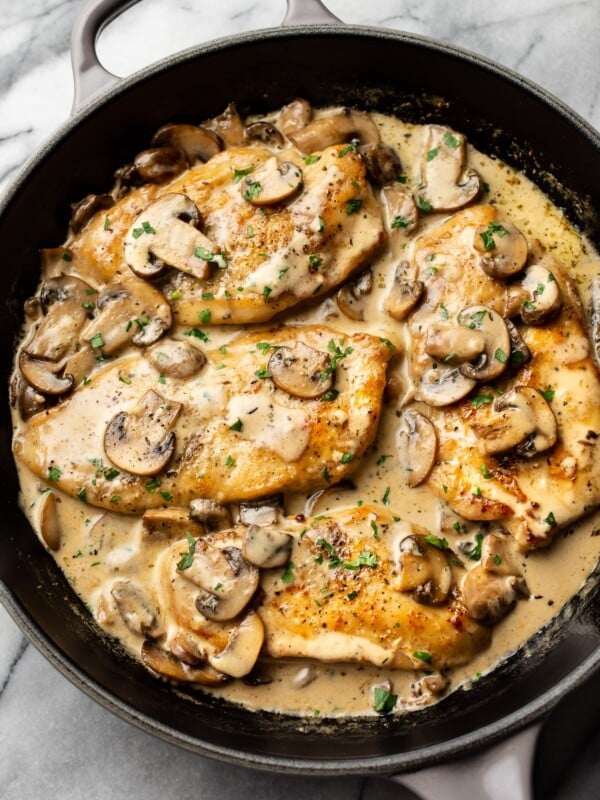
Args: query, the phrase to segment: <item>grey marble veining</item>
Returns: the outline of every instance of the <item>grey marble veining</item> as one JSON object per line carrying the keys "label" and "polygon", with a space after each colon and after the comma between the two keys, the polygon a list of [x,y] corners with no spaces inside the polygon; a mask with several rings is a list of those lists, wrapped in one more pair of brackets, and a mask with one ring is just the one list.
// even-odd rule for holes
{"label": "grey marble veining", "polygon": [[[354,777],[328,780],[263,774],[202,759],[144,734],[108,713],[68,683],[25,640],[5,611],[0,607],[0,799],[31,800],[50,794],[57,798],[196,798],[225,800],[245,796],[275,800],[302,797],[360,800],[403,796],[400,789]],[[600,128],[600,4],[597,0],[565,1],[557,0],[456,0],[326,0],[330,10],[349,23],[379,25],[430,36],[465,47],[513,68],[557,95],[595,126]],[[72,23],[83,4],[81,0],[30,0],[26,3],[0,0],[0,189],[23,162],[68,115],[72,101],[72,83],[68,48]],[[144,0],[107,29],[98,45],[106,67],[122,76],[178,49],[227,34],[279,24],[285,12],[285,0]]]}

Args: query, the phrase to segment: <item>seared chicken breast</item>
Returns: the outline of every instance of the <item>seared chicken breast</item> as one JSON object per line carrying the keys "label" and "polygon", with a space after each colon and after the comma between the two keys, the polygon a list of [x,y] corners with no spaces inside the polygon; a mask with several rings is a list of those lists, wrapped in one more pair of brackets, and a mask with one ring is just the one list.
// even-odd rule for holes
{"label": "seared chicken breast", "polygon": [[417,241],[413,263],[414,275],[425,284],[424,300],[409,318],[411,342],[410,369],[421,411],[435,426],[438,444],[435,462],[426,483],[458,513],[470,520],[500,520],[525,549],[549,544],[555,531],[580,517],[600,503],[600,377],[591,355],[578,293],[552,256],[518,239],[509,222],[498,218],[492,206],[477,206],[461,212]]}
{"label": "seared chicken breast", "polygon": [[[365,162],[353,148],[332,146],[304,160],[293,149],[274,157],[269,150],[256,146],[227,149],[206,162],[190,169],[166,185],[147,184],[129,193],[107,211],[99,212],[69,244],[73,271],[95,286],[131,269],[142,277],[161,277],[161,291],[169,299],[175,320],[183,324],[196,324],[200,314],[212,323],[232,324],[268,321],[276,313],[322,293],[341,283],[383,244],[384,234],[381,212],[367,181]],[[267,186],[266,165],[278,175],[274,162],[293,165],[297,189],[284,200],[257,205]]]}
{"label": "seared chicken breast", "polygon": [[[89,503],[125,513],[138,513],[163,504],[186,505],[194,498],[203,497],[227,503],[283,491],[325,487],[350,473],[376,434],[390,349],[377,338],[367,334],[344,335],[323,326],[290,327],[243,335],[218,350],[203,353],[193,345],[198,341],[191,330],[188,343],[161,340],[145,355],[128,355],[103,367],[49,412],[33,416],[14,439],[15,454],[34,472],[68,494],[81,497]],[[192,350],[191,373],[177,378],[187,361],[172,364],[181,348]]]}

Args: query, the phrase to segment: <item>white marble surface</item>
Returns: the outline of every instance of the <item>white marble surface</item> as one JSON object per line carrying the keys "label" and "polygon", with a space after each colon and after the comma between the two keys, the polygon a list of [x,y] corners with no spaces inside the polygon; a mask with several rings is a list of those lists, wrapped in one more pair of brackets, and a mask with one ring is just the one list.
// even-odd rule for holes
{"label": "white marble surface", "polygon": [[[212,798],[224,800],[245,795],[271,799],[305,797],[352,800],[400,797],[399,788],[355,777],[322,780],[255,773],[242,768],[223,766],[182,751],[138,731],[105,711],[69,684],[25,640],[5,611],[0,607],[0,797],[6,800],[29,800],[50,794],[57,798]],[[599,0],[458,0],[327,0],[331,10],[348,22],[380,25],[430,35],[483,54],[517,70],[562,98],[596,127],[600,127],[600,5]],[[68,49],[71,27],[83,0],[30,0],[26,3],[0,0],[0,189],[28,156],[68,115],[73,98]],[[104,33],[98,46],[106,67],[123,75],[175,50],[230,33],[278,24],[285,13],[285,0],[220,0],[212,4],[201,0],[145,0],[124,15]],[[600,796],[600,786],[579,784],[577,798]],[[574,796],[568,786],[554,796],[566,799]]]}

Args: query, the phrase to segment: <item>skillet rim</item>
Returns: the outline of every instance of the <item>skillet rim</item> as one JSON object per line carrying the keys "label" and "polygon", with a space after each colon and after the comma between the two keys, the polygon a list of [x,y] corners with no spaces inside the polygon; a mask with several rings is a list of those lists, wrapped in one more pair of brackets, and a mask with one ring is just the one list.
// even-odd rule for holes
{"label": "skillet rim", "polygon": [[[585,681],[600,665],[600,645],[588,655],[577,667],[538,697],[504,717],[445,742],[387,755],[316,759],[266,755],[209,743],[171,727],[121,701],[62,653],[37,622],[20,604],[6,582],[0,577],[0,600],[28,639],[69,681],[102,706],[146,732],[199,754],[249,767],[295,774],[336,775],[354,773],[374,773],[408,771],[462,756],[474,749],[481,749],[510,734],[518,731],[547,714],[565,694]],[[147,66],[99,91],[40,145],[13,177],[0,200],[0,218],[29,177],[78,126],[131,88],[191,59],[250,43],[318,35],[336,38],[347,36],[382,39],[452,56],[513,86],[540,101],[588,140],[600,153],[600,133],[586,120],[550,92],[514,71],[472,51],[422,36],[372,26],[354,25],[336,26],[323,24],[270,28],[224,37],[183,50]]]}

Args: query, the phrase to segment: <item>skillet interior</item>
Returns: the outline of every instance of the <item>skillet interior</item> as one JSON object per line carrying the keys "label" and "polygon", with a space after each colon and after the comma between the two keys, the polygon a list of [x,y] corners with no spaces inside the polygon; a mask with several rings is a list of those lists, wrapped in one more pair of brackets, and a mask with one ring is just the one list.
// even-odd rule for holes
{"label": "skillet interior", "polygon": [[[4,291],[2,372],[7,382],[24,299],[34,292],[38,277],[38,248],[62,242],[68,222],[70,202],[109,187],[113,170],[133,156],[163,121],[196,121],[220,112],[229,100],[236,100],[242,112],[275,109],[298,94],[318,105],[345,103],[392,113],[411,121],[442,121],[467,134],[472,144],[521,168],[600,246],[600,187],[591,168],[600,155],[600,140],[583,121],[568,119],[563,108],[532,92],[520,78],[506,76],[482,60],[409,36],[362,28],[313,28],[252,34],[188,51],[125,81],[74,119],[27,168],[7,198],[0,226],[7,285]],[[454,754],[463,747],[480,745],[525,722],[557,699],[600,660],[600,598],[591,581],[559,619],[467,693],[457,692],[434,707],[403,719],[332,723],[301,720],[269,714],[253,714],[192,692],[174,690],[156,680],[99,632],[51,559],[38,542],[17,506],[18,484],[10,453],[10,417],[3,403],[0,436],[6,467],[4,529],[0,545],[0,576],[8,588],[0,592],[19,623],[57,666],[97,699],[143,727],[200,752],[281,770],[335,772],[408,769]]]}

